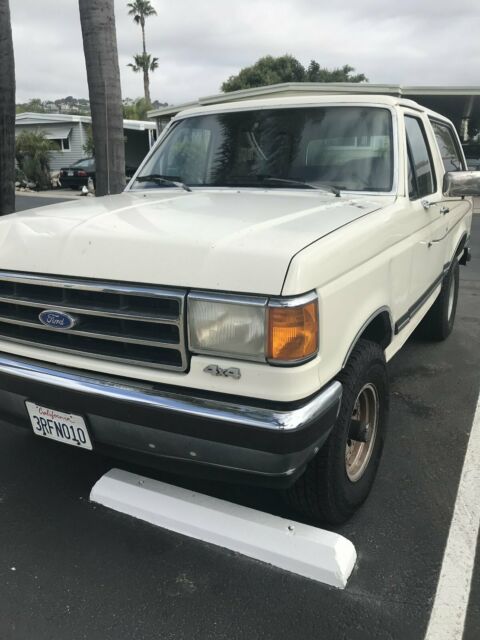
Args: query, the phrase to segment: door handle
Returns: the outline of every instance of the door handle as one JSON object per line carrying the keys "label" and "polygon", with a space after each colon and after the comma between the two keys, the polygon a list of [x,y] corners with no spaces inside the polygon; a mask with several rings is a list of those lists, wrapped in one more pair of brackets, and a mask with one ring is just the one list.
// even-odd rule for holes
{"label": "door handle", "polygon": [[445,215],[449,213],[450,211],[449,207],[445,206],[443,206],[439,209],[439,213],[442,215]]}

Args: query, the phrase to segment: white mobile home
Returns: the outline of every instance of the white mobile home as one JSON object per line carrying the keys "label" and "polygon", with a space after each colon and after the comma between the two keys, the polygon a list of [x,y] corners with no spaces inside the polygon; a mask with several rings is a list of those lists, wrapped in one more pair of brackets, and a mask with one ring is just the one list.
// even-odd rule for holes
{"label": "white mobile home", "polygon": [[[91,125],[91,118],[87,116],[49,113],[28,113],[16,114],[16,135],[23,131],[40,131],[49,139],[56,142],[60,149],[51,152],[50,169],[54,171],[69,165],[87,156],[83,146],[87,143],[88,129]],[[145,156],[153,143],[156,136],[154,123],[150,121],[124,120],[126,166],[137,167]]]}

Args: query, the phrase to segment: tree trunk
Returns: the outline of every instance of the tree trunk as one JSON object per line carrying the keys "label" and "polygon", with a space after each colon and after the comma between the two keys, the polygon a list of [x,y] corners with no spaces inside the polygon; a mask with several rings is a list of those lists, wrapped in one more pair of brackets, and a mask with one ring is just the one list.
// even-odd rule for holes
{"label": "tree trunk", "polygon": [[9,0],[0,0],[0,215],[11,213],[15,210],[15,80],[14,59],[11,24],[10,19]]}
{"label": "tree trunk", "polygon": [[145,27],[145,21],[142,17],[141,23],[142,39],[143,49],[143,53],[145,57],[146,54],[146,46]]}
{"label": "tree trunk", "polygon": [[[149,72],[148,68],[144,67],[143,71],[144,93],[145,100],[148,105],[151,105],[150,88],[149,76]],[[147,55],[146,47],[145,26],[145,20],[142,18],[141,23],[142,39],[144,62]]]}
{"label": "tree trunk", "polygon": [[149,106],[150,104],[151,106],[150,90],[149,83],[149,74],[148,69],[144,68],[143,70],[144,90],[145,100]]}
{"label": "tree trunk", "polygon": [[96,169],[96,196],[119,193],[125,188],[125,148],[121,91],[114,9],[114,0],[79,0],[80,15],[92,118],[92,128],[95,151]]}

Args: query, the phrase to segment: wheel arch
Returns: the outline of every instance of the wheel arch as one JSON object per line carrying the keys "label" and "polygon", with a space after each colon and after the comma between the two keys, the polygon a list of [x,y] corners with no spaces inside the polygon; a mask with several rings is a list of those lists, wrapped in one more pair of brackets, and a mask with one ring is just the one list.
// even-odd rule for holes
{"label": "wheel arch", "polygon": [[342,365],[342,369],[344,368],[359,339],[366,339],[376,343],[384,350],[388,347],[392,340],[394,335],[394,329],[392,317],[389,307],[385,306],[375,311],[364,323],[357,333],[348,350],[344,358]]}
{"label": "wheel arch", "polygon": [[456,248],[452,256],[451,262],[460,256],[464,250],[466,246],[468,238],[468,235],[466,231],[464,231],[463,234],[458,242],[456,246]]}

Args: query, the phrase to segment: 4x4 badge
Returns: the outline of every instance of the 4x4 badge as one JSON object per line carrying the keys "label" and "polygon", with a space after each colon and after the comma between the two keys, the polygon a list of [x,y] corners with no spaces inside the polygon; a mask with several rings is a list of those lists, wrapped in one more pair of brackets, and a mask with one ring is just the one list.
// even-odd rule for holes
{"label": "4x4 badge", "polygon": [[236,367],[232,367],[224,369],[214,364],[206,366],[203,371],[212,375],[226,377],[236,379],[241,379],[241,373],[240,369]]}

